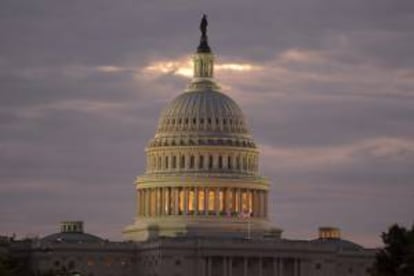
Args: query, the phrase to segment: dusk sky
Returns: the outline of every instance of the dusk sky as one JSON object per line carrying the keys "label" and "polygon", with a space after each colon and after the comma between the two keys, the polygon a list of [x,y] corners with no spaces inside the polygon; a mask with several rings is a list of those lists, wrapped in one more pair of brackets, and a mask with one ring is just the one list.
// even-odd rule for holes
{"label": "dusk sky", "polygon": [[297,0],[281,1],[211,0],[207,1],[181,0],[167,1],[115,0],[0,0],[0,235],[43,236],[57,231],[59,220],[84,219],[86,231],[111,239],[122,240],[121,230],[133,221],[136,209],[134,179],[145,171],[145,145],[154,134],[161,109],[186,88],[191,70],[190,59],[198,44],[200,34],[198,27],[203,12],[209,15],[208,33],[210,45],[216,55],[216,77],[225,93],[231,96],[242,108],[261,152],[260,170],[271,182],[271,221],[283,230],[286,238],[315,239],[319,225],[341,227],[343,237],[369,247],[381,246],[380,234],[395,222],[409,227],[414,221],[414,0]]}

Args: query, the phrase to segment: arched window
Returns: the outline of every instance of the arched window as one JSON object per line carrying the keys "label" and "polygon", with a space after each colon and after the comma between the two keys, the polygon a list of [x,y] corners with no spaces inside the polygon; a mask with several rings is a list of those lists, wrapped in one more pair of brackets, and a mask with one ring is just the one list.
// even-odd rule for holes
{"label": "arched window", "polygon": [[236,161],[236,167],[239,171],[241,167],[240,160],[240,156],[237,156]]}
{"label": "arched window", "polygon": [[223,157],[220,155],[218,159],[218,165],[219,169],[222,169],[223,167]]}
{"label": "arched window", "polygon": [[205,156],[201,155],[199,157],[199,166],[198,164],[199,169],[203,169],[204,165],[204,157]]}
{"label": "arched window", "polygon": [[193,169],[194,167],[194,165],[195,159],[193,155],[191,155],[190,158],[190,169]]}
{"label": "arched window", "polygon": [[169,167],[169,157],[167,156],[165,156],[165,168],[168,169]]}
{"label": "arched window", "polygon": [[185,155],[182,155],[180,161],[180,168],[184,168],[185,166]]}
{"label": "arched window", "polygon": [[208,165],[209,169],[212,169],[213,167],[213,156],[211,155],[209,155],[209,164]]}
{"label": "arched window", "polygon": [[230,154],[227,158],[227,163],[228,169],[232,169],[232,163],[230,162],[232,162]]}
{"label": "arched window", "polygon": [[177,159],[175,155],[172,157],[172,168],[175,169],[176,169],[177,165],[177,160],[175,159]]}

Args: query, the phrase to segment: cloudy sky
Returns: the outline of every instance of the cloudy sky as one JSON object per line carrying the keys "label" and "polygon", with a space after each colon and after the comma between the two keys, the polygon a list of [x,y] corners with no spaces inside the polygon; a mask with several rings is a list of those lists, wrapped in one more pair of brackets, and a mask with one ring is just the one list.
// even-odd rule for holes
{"label": "cloudy sky", "polygon": [[87,231],[112,239],[121,239],[121,229],[133,221],[135,200],[133,180],[144,171],[144,149],[148,140],[153,136],[161,109],[182,91],[188,82],[189,60],[196,47],[199,36],[198,25],[202,12],[209,15],[209,41],[217,57],[218,68],[216,75],[224,91],[239,103],[248,119],[250,128],[261,150],[261,172],[272,181],[271,217],[287,238],[314,238],[318,226],[339,226],[345,237],[367,246],[380,246],[380,232],[393,223],[411,226],[414,216],[414,1],[391,0],[300,0],[278,1],[217,0],[205,1],[183,0],[168,1],[120,0],[37,0],[1,0],[0,8],[0,233],[24,236],[43,235],[54,232],[59,221],[67,219],[85,219]]}

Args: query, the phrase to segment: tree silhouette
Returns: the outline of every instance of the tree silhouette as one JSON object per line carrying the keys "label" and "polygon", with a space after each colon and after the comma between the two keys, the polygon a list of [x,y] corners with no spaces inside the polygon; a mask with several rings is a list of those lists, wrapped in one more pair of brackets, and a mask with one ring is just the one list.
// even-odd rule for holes
{"label": "tree silhouette", "polygon": [[382,233],[382,239],[385,246],[377,254],[374,269],[374,276],[414,276],[414,224],[410,230],[409,230],[396,224],[390,227],[387,232]]}

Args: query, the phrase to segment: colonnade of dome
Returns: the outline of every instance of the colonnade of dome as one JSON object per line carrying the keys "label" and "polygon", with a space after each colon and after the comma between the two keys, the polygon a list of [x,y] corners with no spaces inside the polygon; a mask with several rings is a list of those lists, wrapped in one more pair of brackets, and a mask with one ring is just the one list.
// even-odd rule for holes
{"label": "colonnade of dome", "polygon": [[256,174],[258,170],[258,155],[256,151],[242,151],[238,152],[234,150],[228,150],[219,149],[219,152],[215,152],[207,149],[190,149],[187,151],[183,151],[185,150],[180,148],[178,149],[174,149],[152,150],[147,153],[147,168],[146,173],[170,173],[185,172],[189,173],[194,172],[208,172],[231,173]]}
{"label": "colonnade of dome", "polygon": [[208,216],[239,217],[248,215],[254,218],[262,218],[267,217],[267,193],[259,189],[250,189],[203,186],[196,186],[194,187],[169,187],[147,188],[139,189],[137,196],[137,216],[148,217],[152,217],[169,216],[173,215],[178,216]]}

